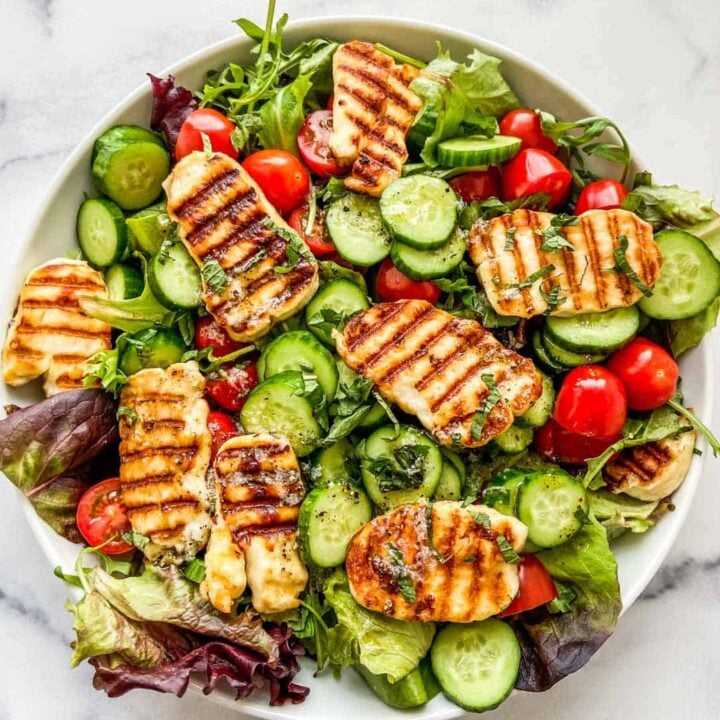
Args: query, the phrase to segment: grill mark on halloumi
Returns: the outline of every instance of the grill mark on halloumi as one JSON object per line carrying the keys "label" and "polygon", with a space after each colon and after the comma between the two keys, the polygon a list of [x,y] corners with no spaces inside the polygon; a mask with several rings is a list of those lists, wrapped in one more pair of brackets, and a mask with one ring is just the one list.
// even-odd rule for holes
{"label": "grill mark on halloumi", "polygon": [[31,271],[21,291],[15,316],[11,322],[3,350],[3,377],[6,383],[13,386],[22,385],[44,375],[44,392],[49,396],[64,391],[83,387],[87,360],[97,352],[111,349],[111,327],[104,322],[88,317],[80,308],[79,297],[90,295],[107,298],[107,291],[102,275],[84,262],[61,258],[49,261]]}
{"label": "grill mark on halloumi", "polygon": [[[544,238],[541,231],[549,226],[554,215],[522,209],[493,219],[476,223],[470,234],[469,251],[479,278],[494,309],[501,314],[525,318],[547,313],[564,316],[580,313],[600,312],[633,304],[642,298],[642,293],[625,273],[616,271],[615,251],[620,247],[620,236],[626,236],[629,242],[624,256],[642,282],[651,289],[658,279],[662,259],[652,236],[652,227],[630,212],[621,209],[588,211],[579,216],[577,225],[563,227],[559,231],[572,245],[574,250],[541,251]],[[519,287],[536,272],[552,265],[554,270],[526,288]],[[556,287],[560,300],[554,308],[548,304],[547,293]],[[511,250],[506,248],[510,227],[516,228]]]}
{"label": "grill mark on halloumi", "polygon": [[201,593],[218,609],[227,613],[248,584],[252,593],[252,604],[258,612],[271,613],[296,608],[307,580],[307,572],[301,560],[297,546],[297,520],[305,489],[296,458],[287,441],[265,433],[232,437],[218,451],[213,470],[216,488],[216,518],[206,556],[206,577],[201,586]]}
{"label": "grill mark on halloumi", "polygon": [[281,231],[293,232],[263,195],[259,187],[237,162],[222,153],[209,156],[195,152],[180,161],[164,184],[168,199],[169,216],[178,223],[181,237],[191,255],[200,267],[209,260],[217,261],[228,276],[227,288],[221,293],[217,293],[204,283],[203,297],[208,310],[236,341],[250,341],[262,336],[276,323],[295,313],[309,301],[318,286],[318,263],[307,253],[301,253],[296,264],[286,273],[275,272],[277,268],[288,263],[288,242]]}
{"label": "grill mark on halloumi", "polygon": [[[427,504],[404,505],[374,519],[358,531],[351,541],[345,561],[351,593],[359,604],[371,610],[405,621],[442,622],[468,622],[482,620],[503,610],[517,594],[519,584],[517,567],[505,562],[496,541],[501,534],[517,552],[524,547],[527,529],[518,519],[504,516],[479,504],[465,508],[457,502],[436,502],[431,507],[431,522],[427,522]],[[398,586],[397,575],[388,556],[389,543],[402,553],[404,566],[415,590],[415,602],[408,602]],[[483,513],[490,520],[490,529],[475,521],[472,513]],[[428,536],[430,528],[436,554],[432,552]]]}
{"label": "grill mark on halloumi", "polygon": [[210,531],[210,492],[206,478],[210,460],[210,434],[207,427],[209,408],[204,396],[205,380],[195,362],[173,364],[166,369],[155,368],[142,370],[131,376],[121,393],[120,403],[137,413],[133,422],[124,415],[120,422],[120,479],[122,495],[133,530],[148,537],[151,541],[142,549],[148,558],[163,564],[180,563],[193,557],[207,542]]}
{"label": "grill mark on halloumi", "polygon": [[[524,413],[539,396],[541,389],[541,378],[531,361],[504,347],[475,321],[455,317],[420,299],[377,305],[353,317],[346,325],[342,334],[336,331],[334,335],[338,352],[347,365],[375,383],[383,396],[406,412],[416,415],[420,421],[442,444],[450,445],[457,443],[472,447],[484,445],[511,425],[515,416]],[[501,398],[489,414],[478,438],[472,436],[473,419],[490,390],[482,376],[486,374],[493,377]]]}

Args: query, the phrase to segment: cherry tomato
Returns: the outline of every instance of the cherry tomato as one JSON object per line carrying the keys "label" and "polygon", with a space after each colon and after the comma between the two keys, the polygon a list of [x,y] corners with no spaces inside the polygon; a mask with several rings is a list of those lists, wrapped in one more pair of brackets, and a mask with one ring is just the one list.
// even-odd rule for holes
{"label": "cherry tomato", "polygon": [[523,556],[518,566],[519,574],[519,590],[517,595],[510,605],[497,616],[501,618],[527,611],[548,603],[557,597],[557,590],[550,575],[542,563],[535,555],[528,554]]}
{"label": "cherry tomato", "polygon": [[484,171],[475,171],[464,174],[451,179],[449,183],[455,192],[467,203],[474,201],[481,201],[493,197],[500,197],[501,189],[500,173],[496,167],[491,167]]}
{"label": "cherry tomato", "polygon": [[242,408],[249,393],[258,383],[258,375],[255,363],[249,363],[243,366],[225,365],[215,377],[208,378],[206,385],[206,393],[215,403],[224,409],[233,412],[237,412]]}
{"label": "cherry tomato", "polygon": [[292,212],[288,221],[289,225],[295,230],[316,257],[322,257],[331,255],[336,251],[335,246],[329,237],[324,218],[324,211],[317,209],[313,227],[309,235],[305,232],[309,210],[306,203]]}
{"label": "cherry tomato", "polygon": [[343,170],[339,167],[330,149],[329,143],[333,125],[332,121],[333,117],[331,110],[319,110],[309,114],[306,118],[298,133],[297,140],[299,152],[304,163],[316,174],[322,177],[342,174]]}
{"label": "cherry tomato", "polygon": [[229,439],[238,435],[239,431],[235,421],[228,415],[222,412],[214,411],[209,414],[207,424],[211,437],[212,444],[211,457],[214,459],[220,447]]}
{"label": "cherry tomato", "polygon": [[554,462],[560,462],[572,465],[585,465],[587,460],[601,454],[620,437],[604,438],[597,438],[572,432],[565,429],[551,418],[545,425],[536,431],[534,441],[536,450],[542,455]]}
{"label": "cherry tomato", "polygon": [[108,555],[124,553],[132,550],[134,546],[121,539],[122,534],[131,530],[131,525],[126,513],[126,509],[122,499],[119,478],[110,478],[90,487],[82,496],[77,506],[76,519],[78,529],[89,546],[96,547],[102,545],[101,551]]}
{"label": "cherry tomato", "polygon": [[334,93],[329,96],[329,97],[326,104],[326,109],[331,111],[333,110],[334,102]]}
{"label": "cherry tomato", "polygon": [[389,257],[381,264],[376,277],[376,293],[382,301],[389,302],[406,299],[417,299],[426,300],[433,304],[439,299],[441,291],[436,284],[430,281],[415,281],[408,277],[395,267]]}
{"label": "cherry tomato", "polygon": [[547,193],[551,197],[547,207],[551,209],[560,205],[567,199],[572,179],[570,171],[556,158],[546,151],[536,148],[524,149],[504,166],[502,174],[503,199],[512,200],[539,192]]}
{"label": "cherry tomato", "polygon": [[210,141],[212,149],[217,152],[221,152],[234,158],[238,158],[238,151],[232,146],[231,135],[236,128],[235,124],[218,111],[210,108],[201,108],[190,113],[181,126],[176,145],[175,154],[177,161],[194,151],[200,151],[204,150],[202,134],[206,135]]}
{"label": "cherry tomato", "polygon": [[628,189],[623,184],[618,181],[610,179],[604,179],[590,183],[584,187],[579,196],[576,205],[575,214],[579,215],[588,210],[595,209],[601,209],[606,210],[618,208],[621,206],[628,194]]}
{"label": "cherry tomato", "polygon": [[258,184],[270,203],[283,215],[288,214],[302,203],[307,197],[310,187],[309,173],[296,157],[290,153],[283,150],[261,150],[250,155],[243,161],[242,166]]}
{"label": "cherry tomato", "polygon": [[562,427],[572,432],[599,438],[609,438],[619,436],[625,423],[627,415],[627,398],[624,386],[617,376],[604,367],[596,365],[588,365],[573,369],[564,379],[556,400],[553,417]]}
{"label": "cherry tomato", "polygon": [[195,330],[195,344],[198,349],[204,349],[212,346],[212,352],[215,357],[221,357],[240,349],[244,345],[231,339],[223,327],[209,314],[197,320]]}
{"label": "cherry tomato", "polygon": [[608,363],[608,368],[619,377],[626,390],[628,406],[633,410],[642,411],[653,410],[663,405],[675,394],[679,377],[679,367],[671,355],[660,346],[644,338],[638,337],[611,357]]}
{"label": "cherry tomato", "polygon": [[500,120],[499,129],[501,134],[519,138],[522,142],[521,149],[538,148],[552,154],[556,153],[557,145],[553,140],[543,133],[540,115],[531,109],[520,108],[509,112]]}

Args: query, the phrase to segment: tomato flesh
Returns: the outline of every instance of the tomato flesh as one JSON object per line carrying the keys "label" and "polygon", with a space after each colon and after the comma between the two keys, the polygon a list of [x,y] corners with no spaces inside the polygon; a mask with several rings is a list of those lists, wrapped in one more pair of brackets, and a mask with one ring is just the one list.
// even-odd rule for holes
{"label": "tomato flesh", "polygon": [[190,113],[181,126],[176,145],[175,154],[177,161],[194,151],[200,151],[204,150],[203,135],[206,135],[210,142],[213,151],[223,153],[235,159],[238,157],[238,151],[234,148],[231,138],[236,125],[220,112],[210,108],[201,108]]}
{"label": "tomato flesh", "polygon": [[242,408],[249,393],[258,383],[258,376],[255,363],[249,363],[243,366],[225,365],[216,376],[207,378],[206,387],[206,393],[215,403],[224,409],[233,412],[237,412]]}
{"label": "tomato flesh", "polygon": [[309,173],[296,157],[290,153],[283,150],[261,150],[250,155],[243,161],[242,166],[260,187],[270,203],[283,215],[289,214],[306,199],[310,189],[310,182]]}
{"label": "tomato flesh", "polygon": [[195,344],[198,349],[212,348],[213,355],[217,358],[239,350],[244,345],[231,339],[225,330],[210,314],[197,320],[195,330]]}
{"label": "tomato flesh", "polygon": [[540,115],[532,109],[520,108],[509,112],[500,120],[499,129],[501,134],[519,138],[522,142],[521,149],[538,148],[552,154],[556,153],[557,147],[556,143],[543,132]]}
{"label": "tomato flesh", "polygon": [[381,265],[377,273],[375,286],[378,297],[385,302],[391,302],[408,299],[420,299],[435,304],[440,296],[441,292],[437,285],[431,281],[414,281],[396,268],[390,259],[386,258]]}
{"label": "tomato flesh", "polygon": [[298,233],[313,254],[317,257],[323,257],[332,255],[336,249],[328,234],[323,210],[317,209],[314,224],[309,234],[306,233],[306,228],[309,210],[306,203],[293,211],[287,223]]}
{"label": "tomato flesh", "polygon": [[500,174],[497,168],[493,166],[484,171],[475,171],[463,174],[452,179],[449,183],[455,192],[467,203],[485,200],[491,197],[499,197],[501,193],[501,187]]}
{"label": "tomato flesh", "polygon": [[559,462],[571,465],[580,466],[585,465],[588,459],[599,456],[620,438],[619,436],[608,438],[600,438],[574,433],[565,429],[551,418],[545,425],[536,431],[534,441],[535,449],[542,455],[553,462]]}
{"label": "tomato flesh", "polygon": [[238,435],[239,431],[235,422],[228,414],[218,411],[214,411],[209,414],[207,423],[209,431],[211,435],[211,458],[215,458],[220,447],[229,439]]}
{"label": "tomato flesh", "polygon": [[564,203],[568,197],[572,180],[572,176],[568,168],[552,155],[544,150],[537,148],[524,149],[504,166],[502,174],[503,200],[513,200],[540,192],[545,193],[550,196],[547,208],[552,209]]}
{"label": "tomato flesh", "polygon": [[588,365],[573,369],[565,378],[558,394],[554,410],[553,417],[562,427],[572,432],[597,438],[619,437],[627,417],[627,400],[625,388],[619,378],[605,367],[594,365]]}
{"label": "tomato flesh", "polygon": [[299,153],[303,161],[311,171],[322,177],[339,175],[344,172],[337,163],[330,149],[330,139],[332,132],[332,121],[333,115],[331,110],[319,110],[309,114],[306,118],[298,133],[297,140]]}
{"label": "tomato flesh", "polygon": [[665,404],[676,392],[679,376],[679,367],[670,354],[660,346],[644,338],[638,337],[611,357],[607,367],[618,376],[625,388],[628,405],[632,410],[643,411],[653,410]]}
{"label": "tomato flesh", "polygon": [[510,616],[536,608],[551,601],[557,597],[557,590],[550,575],[540,560],[535,555],[529,554],[523,556],[518,566],[520,583],[518,594],[512,602],[505,610],[498,614],[500,618]]}
{"label": "tomato flesh", "polygon": [[131,531],[131,526],[122,497],[119,478],[110,478],[90,487],[84,494],[79,501],[76,513],[76,521],[80,534],[91,547],[101,547],[102,552],[109,555],[124,553],[132,550],[134,546],[121,539],[122,534]]}
{"label": "tomato flesh", "polygon": [[579,196],[576,205],[575,214],[579,215],[588,210],[595,209],[611,210],[620,207],[628,194],[628,190],[623,184],[618,181],[610,179],[604,179],[590,183],[584,187]]}

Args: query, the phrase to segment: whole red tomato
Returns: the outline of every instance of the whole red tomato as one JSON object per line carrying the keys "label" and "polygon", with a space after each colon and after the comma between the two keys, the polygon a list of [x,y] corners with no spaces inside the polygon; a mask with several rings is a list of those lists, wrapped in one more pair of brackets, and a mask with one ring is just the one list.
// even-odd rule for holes
{"label": "whole red tomato", "polygon": [[512,602],[505,610],[498,614],[500,618],[510,616],[536,608],[549,602],[557,597],[557,590],[551,577],[543,564],[535,555],[529,554],[523,556],[518,566],[519,574],[519,592]]}
{"label": "whole red tomato", "polygon": [[212,445],[211,456],[214,459],[220,447],[229,439],[238,435],[239,431],[235,422],[228,414],[218,411],[209,413],[207,424],[211,437],[211,441]]}
{"label": "whole red tomato", "polygon": [[305,230],[309,211],[307,204],[304,204],[294,210],[290,216],[288,223],[298,234],[303,240],[311,251],[317,257],[324,257],[332,255],[336,250],[335,246],[329,236],[325,222],[324,211],[317,209],[314,223],[310,233],[306,234]]}
{"label": "whole red tomato", "polygon": [[548,194],[550,198],[547,208],[552,209],[564,203],[568,197],[572,180],[572,176],[567,167],[551,154],[538,148],[522,149],[519,154],[505,164],[502,173],[503,199],[512,200],[540,192]]}
{"label": "whole red tomato", "polygon": [[619,436],[627,418],[627,399],[625,389],[619,378],[607,368],[596,365],[588,365],[572,369],[565,378],[557,397],[553,417],[562,427],[572,432],[599,438],[614,438]]}
{"label": "whole red tomato", "polygon": [[557,144],[543,132],[540,115],[532,109],[520,108],[509,112],[500,120],[499,129],[501,134],[519,138],[522,142],[521,149],[537,148],[553,154],[557,151]]}
{"label": "whole red tomato", "polygon": [[644,338],[638,337],[611,357],[607,367],[618,376],[625,388],[628,404],[631,409],[639,411],[653,410],[663,405],[675,394],[679,377],[679,367],[671,355],[660,346]]}
{"label": "whole red tomato", "polygon": [[330,149],[329,143],[333,127],[332,120],[333,116],[331,110],[319,110],[309,114],[305,119],[298,133],[297,140],[299,152],[304,163],[316,174],[322,177],[342,174],[343,170],[338,165]]}
{"label": "whole red tomato", "polygon": [[208,137],[213,151],[220,152],[234,158],[238,158],[238,152],[233,146],[231,139],[232,133],[237,128],[235,124],[218,111],[210,108],[201,108],[190,113],[181,126],[176,145],[175,154],[177,161],[194,151],[200,151],[204,150],[203,135]]}
{"label": "whole red tomato", "polygon": [[579,215],[588,210],[595,209],[601,209],[606,210],[618,208],[621,206],[628,194],[628,189],[623,184],[618,181],[610,179],[604,179],[590,183],[584,187],[579,196],[576,205],[575,214]]}
{"label": "whole red tomato", "polygon": [[415,281],[408,277],[395,267],[391,260],[387,258],[382,263],[377,273],[375,286],[378,297],[385,302],[390,302],[407,299],[420,299],[435,304],[440,296],[441,292],[437,285],[431,281]]}
{"label": "whole red tomato", "polygon": [[599,456],[620,437],[600,438],[583,435],[566,430],[551,418],[545,425],[536,431],[534,439],[535,448],[541,455],[554,462],[559,462],[578,466],[585,465],[588,459]]}
{"label": "whole red tomato", "polygon": [[451,179],[449,183],[455,192],[467,203],[485,200],[491,197],[499,197],[501,192],[501,186],[500,173],[496,167],[492,166],[484,171],[474,171],[466,173]]}
{"label": "whole red tomato", "polygon": [[231,412],[237,412],[242,408],[249,393],[258,383],[258,376],[255,363],[248,363],[244,365],[226,365],[214,376],[209,377],[206,383],[206,394],[220,407]]}
{"label": "whole red tomato", "polygon": [[290,153],[283,150],[261,150],[250,155],[243,161],[242,166],[258,184],[270,203],[283,215],[287,215],[304,201],[309,193],[310,185],[309,173],[296,157]]}
{"label": "whole red tomato", "polygon": [[83,495],[78,504],[76,514],[76,522],[79,531],[87,543],[92,547],[102,546],[101,551],[107,555],[124,553],[133,549],[133,545],[122,540],[122,534],[131,530],[131,526],[122,497],[119,478],[110,478],[91,486]]}
{"label": "whole red tomato", "polygon": [[195,328],[195,344],[198,349],[212,348],[213,355],[218,358],[236,351],[240,349],[244,345],[231,339],[223,327],[209,314],[197,320]]}

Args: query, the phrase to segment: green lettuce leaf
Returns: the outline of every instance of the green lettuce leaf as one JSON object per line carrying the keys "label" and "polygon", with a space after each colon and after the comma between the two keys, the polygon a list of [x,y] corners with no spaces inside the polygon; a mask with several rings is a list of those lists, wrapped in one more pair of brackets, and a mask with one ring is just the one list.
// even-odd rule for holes
{"label": "green lettuce leaf", "polygon": [[713,254],[716,259],[720,262],[720,214],[715,212],[710,220],[685,228],[690,233],[703,240]]}
{"label": "green lettuce leaf", "polygon": [[568,613],[552,614],[544,608],[517,616],[512,622],[521,644],[522,652],[521,668],[516,687],[527,691],[544,691],[566,676],[581,669],[613,632],[621,609],[621,599],[616,560],[610,548],[606,530],[596,520],[587,522],[571,540],[556,548],[537,554],[554,580],[571,585],[577,595]]}
{"label": "green lettuce leaf", "polygon": [[668,325],[671,349],[676,358],[688,350],[699,345],[705,336],[716,327],[720,310],[720,298],[716,298],[707,308],[698,314],[687,319],[671,321]]}
{"label": "green lettuce leaf", "polygon": [[389,682],[394,683],[405,677],[417,667],[430,648],[435,632],[435,627],[433,623],[403,622],[366,610],[357,604],[350,593],[347,578],[344,572],[337,570],[326,582],[324,589],[326,604],[334,610],[339,625],[329,630],[347,644],[351,641],[357,644],[357,661],[374,675],[386,675]]}
{"label": "green lettuce leaf", "polygon": [[297,135],[304,120],[305,115],[304,108],[306,96],[312,87],[312,83],[307,75],[301,75],[291,83],[279,89],[275,95],[260,107],[260,116],[262,120],[262,128],[258,134],[258,139],[263,148],[276,148],[284,150],[298,156]]}
{"label": "green lettuce leaf", "polygon": [[588,497],[590,509],[595,518],[606,528],[610,537],[615,537],[625,530],[629,530],[634,533],[644,533],[654,525],[654,515],[660,501],[641,501],[624,494],[615,494],[606,490],[588,491]]}
{"label": "green lettuce leaf", "polygon": [[642,180],[643,184],[637,185],[628,195],[621,207],[633,212],[657,228],[667,223],[682,229],[687,229],[695,225],[713,220],[716,214],[713,209],[712,199],[702,196],[700,192],[686,190],[676,185],[665,186],[653,185],[651,176],[643,176]]}

